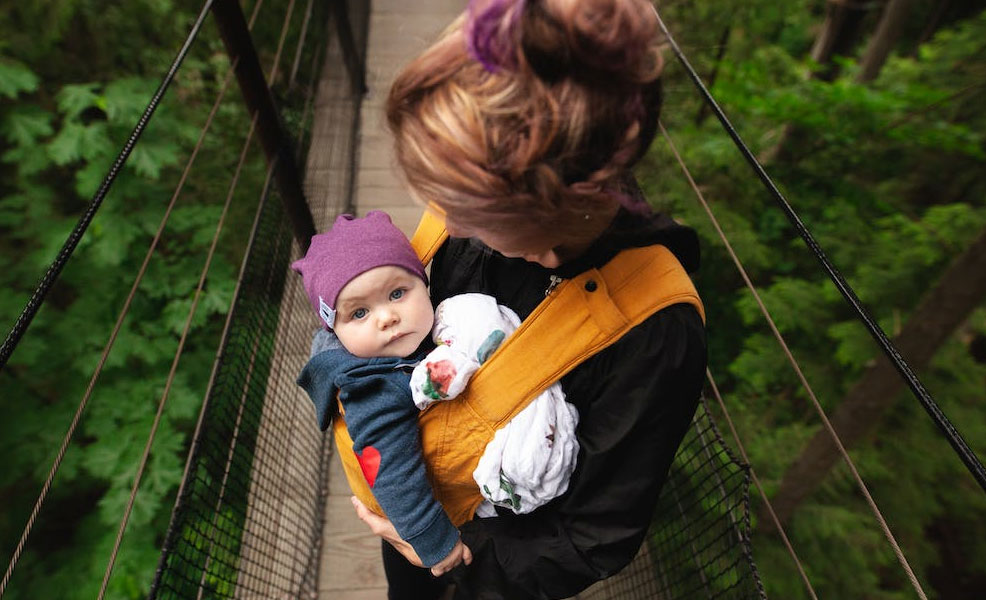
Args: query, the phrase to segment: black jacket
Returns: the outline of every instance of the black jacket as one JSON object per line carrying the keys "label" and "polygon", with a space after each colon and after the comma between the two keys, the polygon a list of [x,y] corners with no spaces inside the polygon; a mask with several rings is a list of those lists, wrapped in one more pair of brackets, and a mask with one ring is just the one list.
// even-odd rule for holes
{"label": "black jacket", "polygon": [[[693,306],[680,304],[663,309],[624,335],[622,339],[575,368],[561,382],[567,400],[576,406],[580,415],[577,433],[581,449],[567,494],[528,515],[503,514],[496,518],[474,520],[461,526],[462,538],[473,552],[474,562],[453,572],[458,598],[521,600],[528,598],[566,598],[622,569],[634,556],[642,542],[673,456],[693,417],[707,364],[704,325]],[[566,278],[606,263],[622,249],[657,244],[668,246],[689,272],[698,267],[699,253],[696,233],[660,216],[644,216],[621,209],[611,226],[583,256],[553,271],[521,259],[508,259],[474,240],[450,239],[434,257],[431,274],[433,303],[464,291],[490,294],[525,318],[543,299],[552,275]]]}

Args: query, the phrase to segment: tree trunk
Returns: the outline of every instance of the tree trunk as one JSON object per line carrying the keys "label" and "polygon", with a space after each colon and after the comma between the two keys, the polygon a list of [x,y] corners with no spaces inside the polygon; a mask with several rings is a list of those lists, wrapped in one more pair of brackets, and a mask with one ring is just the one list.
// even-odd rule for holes
{"label": "tree trunk", "polygon": [[[976,241],[952,263],[934,288],[928,293],[895,339],[896,346],[915,372],[926,367],[939,347],[986,298],[986,229]],[[888,359],[883,354],[863,374],[838,406],[830,420],[847,450],[859,441],[877,425],[883,413],[892,406],[904,383]],[[840,457],[828,432],[820,428],[785,474],[780,486],[771,503],[780,521],[785,523],[804,499],[814,491]],[[765,529],[770,528],[768,519],[761,517],[760,522]]]}
{"label": "tree trunk", "polygon": [[[825,81],[833,81],[837,76],[840,68],[832,60],[834,56],[851,54],[859,38],[863,20],[870,10],[870,3],[842,0],[829,0],[826,6],[826,18],[821,30],[816,38],[810,54],[811,60],[822,66],[820,70],[811,72],[809,76]],[[795,127],[790,124],[785,124],[778,134],[776,143],[762,152],[758,159],[763,163],[784,162],[790,159],[790,146],[798,142]]]}
{"label": "tree trunk", "polygon": [[814,75],[820,79],[830,81],[834,79],[838,73],[838,67],[832,62],[832,58],[837,55],[849,55],[858,41],[860,33],[860,26],[869,9],[868,4],[861,2],[834,1],[830,0],[826,6],[826,19],[819,34],[816,38],[811,51],[811,58],[814,62],[827,67]]}
{"label": "tree trunk", "polygon": [[877,29],[871,38],[869,44],[861,62],[861,70],[856,80],[860,83],[866,83],[875,79],[884,65],[902,30],[909,8],[909,0],[889,0],[883,12]]}

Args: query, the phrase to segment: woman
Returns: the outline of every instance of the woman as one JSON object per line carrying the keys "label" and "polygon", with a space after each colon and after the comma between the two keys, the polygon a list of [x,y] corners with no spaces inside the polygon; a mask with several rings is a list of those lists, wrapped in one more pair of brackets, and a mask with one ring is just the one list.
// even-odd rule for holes
{"label": "woman", "polygon": [[[525,319],[555,282],[604,265],[623,249],[658,244],[666,245],[689,272],[697,268],[699,255],[696,234],[665,217],[650,214],[628,171],[653,141],[661,99],[655,13],[646,0],[473,0],[463,17],[397,77],[388,100],[387,117],[395,138],[397,160],[416,199],[444,216],[451,237],[434,258],[431,271],[433,303],[466,291],[490,294]],[[579,411],[579,457],[567,494],[532,513],[474,520],[461,527],[462,539],[472,552],[473,562],[452,572],[457,598],[566,598],[622,569],[633,558],[643,540],[670,463],[694,413],[706,366],[705,334],[701,317],[692,305],[677,304],[661,310],[560,379],[567,398]],[[358,515],[384,540],[384,561],[392,598],[439,598],[446,583],[413,566],[417,558],[388,522],[357,504]]]}

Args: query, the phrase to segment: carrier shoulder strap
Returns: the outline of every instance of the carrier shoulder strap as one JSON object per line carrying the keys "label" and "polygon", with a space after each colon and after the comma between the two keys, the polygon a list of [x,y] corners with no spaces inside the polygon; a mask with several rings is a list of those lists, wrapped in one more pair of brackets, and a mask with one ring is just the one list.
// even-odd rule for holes
{"label": "carrier shoulder strap", "polygon": [[[674,304],[685,303],[693,305],[704,320],[704,308],[691,280],[674,255],[665,246],[650,246],[624,250],[601,268],[587,271],[558,285],[472,377],[469,384],[467,398],[473,410],[495,431],[529,404],[532,399],[583,361],[618,340],[629,330],[660,310]],[[429,261],[448,236],[441,218],[426,210],[411,243],[424,262]]]}
{"label": "carrier shoulder strap", "polygon": [[430,210],[426,210],[418,224],[415,232],[411,239],[411,244],[423,264],[428,265],[437,251],[449,236],[443,221],[440,216],[434,214]]}

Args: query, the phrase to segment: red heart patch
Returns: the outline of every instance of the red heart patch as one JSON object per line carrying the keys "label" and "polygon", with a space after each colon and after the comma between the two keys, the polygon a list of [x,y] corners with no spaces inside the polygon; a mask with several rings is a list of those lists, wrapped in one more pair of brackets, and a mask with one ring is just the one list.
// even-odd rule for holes
{"label": "red heart patch", "polygon": [[366,446],[361,453],[354,451],[365,478],[372,489],[373,489],[379,469],[381,459],[380,454],[376,448],[372,446]]}

